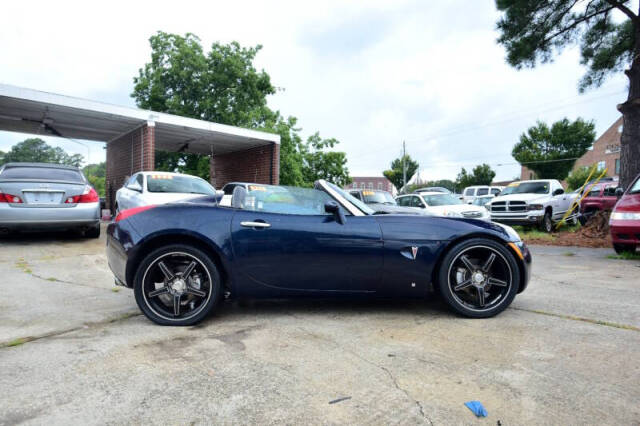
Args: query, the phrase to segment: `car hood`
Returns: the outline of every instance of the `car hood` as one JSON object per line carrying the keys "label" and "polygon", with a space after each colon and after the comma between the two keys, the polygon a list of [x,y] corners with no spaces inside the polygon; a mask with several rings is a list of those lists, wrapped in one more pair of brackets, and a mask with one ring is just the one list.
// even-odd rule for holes
{"label": "car hood", "polygon": [[626,194],[622,196],[615,206],[614,211],[619,212],[640,212],[640,193],[636,193],[632,194]]}
{"label": "car hood", "polygon": [[377,203],[371,203],[366,204],[371,208],[377,213],[387,213],[391,214],[396,213],[402,214],[423,215],[427,213],[421,210],[423,209],[393,205]]}
{"label": "car hood", "polygon": [[498,196],[491,200],[491,203],[498,201],[512,201],[510,200],[519,201],[523,201],[528,202],[540,199],[545,199],[551,196],[548,194],[535,194],[523,193],[521,194],[510,194],[502,196]]}

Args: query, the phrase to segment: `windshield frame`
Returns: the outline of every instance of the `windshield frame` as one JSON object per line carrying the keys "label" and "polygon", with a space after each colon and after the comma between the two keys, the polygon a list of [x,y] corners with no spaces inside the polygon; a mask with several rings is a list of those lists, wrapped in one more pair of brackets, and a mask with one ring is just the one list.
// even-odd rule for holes
{"label": "windshield frame", "polygon": [[363,202],[357,199],[338,186],[323,179],[321,179],[315,182],[314,187],[319,190],[324,191],[340,205],[350,213],[355,216],[365,216],[372,215],[376,212]]}
{"label": "windshield frame", "polygon": [[639,175],[632,184],[631,184],[627,193],[630,194],[636,194],[640,193],[640,175]]}

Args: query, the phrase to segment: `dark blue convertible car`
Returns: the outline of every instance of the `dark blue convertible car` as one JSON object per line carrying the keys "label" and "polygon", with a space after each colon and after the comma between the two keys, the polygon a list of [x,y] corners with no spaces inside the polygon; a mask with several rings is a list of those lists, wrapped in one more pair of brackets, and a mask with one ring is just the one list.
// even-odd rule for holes
{"label": "dark blue convertible car", "polygon": [[107,247],[108,261],[118,284],[133,288],[136,300],[143,313],[154,322],[166,325],[189,325],[202,321],[224,297],[253,298],[360,296],[423,298],[435,290],[455,312],[468,317],[480,318],[493,316],[508,307],[518,293],[525,289],[530,275],[531,255],[515,231],[507,226],[471,219],[417,215],[376,214],[364,204],[333,184],[320,180],[313,189],[263,185],[235,188],[229,206],[224,206],[214,197],[158,206],[146,206],[123,211],[108,228]]}

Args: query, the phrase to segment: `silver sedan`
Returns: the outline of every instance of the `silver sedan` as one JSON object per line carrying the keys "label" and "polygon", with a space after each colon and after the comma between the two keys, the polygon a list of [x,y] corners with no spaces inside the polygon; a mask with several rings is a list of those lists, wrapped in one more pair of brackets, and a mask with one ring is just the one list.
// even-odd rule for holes
{"label": "silver sedan", "polygon": [[72,230],[80,230],[86,237],[98,238],[100,234],[100,204],[99,197],[94,188],[89,185],[87,179],[78,168],[74,167],[44,163],[9,163],[0,167],[0,233],[7,233],[13,230],[45,230],[49,229]]}

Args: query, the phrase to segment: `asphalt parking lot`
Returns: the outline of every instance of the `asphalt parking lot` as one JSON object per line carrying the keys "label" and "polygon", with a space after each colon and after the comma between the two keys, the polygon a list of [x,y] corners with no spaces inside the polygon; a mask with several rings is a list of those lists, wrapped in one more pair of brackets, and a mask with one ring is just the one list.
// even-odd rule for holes
{"label": "asphalt parking lot", "polygon": [[[0,424],[22,423],[248,423],[517,424],[638,424],[640,417],[640,262],[606,259],[612,250],[533,246],[533,274],[530,286],[503,315],[487,320],[467,320],[450,314],[439,301],[290,301],[226,302],[213,316],[198,326],[186,328],[159,327],[140,315],[131,291],[114,287],[104,254],[104,240],[88,240],[52,234],[0,238]],[[477,420],[462,403],[470,400],[482,401],[490,417]]]}

